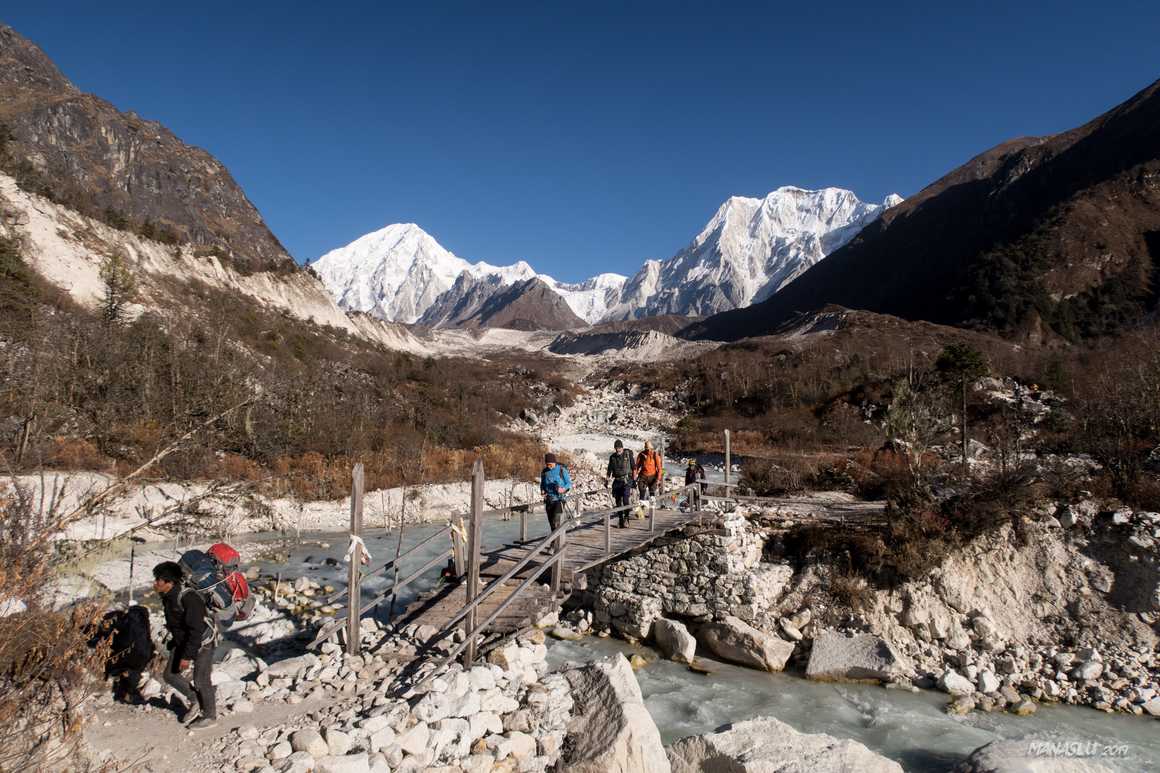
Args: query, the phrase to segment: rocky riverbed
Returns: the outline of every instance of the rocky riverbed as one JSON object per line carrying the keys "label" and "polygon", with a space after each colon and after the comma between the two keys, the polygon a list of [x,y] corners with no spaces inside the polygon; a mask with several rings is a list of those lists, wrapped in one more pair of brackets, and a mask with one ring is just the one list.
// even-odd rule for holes
{"label": "rocky riverbed", "polygon": [[810,679],[861,680],[940,689],[951,695],[950,711],[1001,710],[1031,714],[1041,702],[1059,702],[1142,715],[1160,716],[1160,656],[1157,651],[1160,580],[1155,513],[1102,512],[1092,503],[1044,507],[1037,517],[1022,524],[1019,539],[1007,525],[950,558],[924,579],[881,590],[862,583],[858,609],[834,593],[835,575],[832,567],[778,551],[784,532],[766,524],[778,520],[769,513],[735,511],[706,527],[691,525],[682,536],[662,539],[637,555],[612,563],[592,575],[585,603],[592,608],[592,626],[634,641],[652,639],[675,659],[690,661],[700,652],[772,672],[797,664]]}

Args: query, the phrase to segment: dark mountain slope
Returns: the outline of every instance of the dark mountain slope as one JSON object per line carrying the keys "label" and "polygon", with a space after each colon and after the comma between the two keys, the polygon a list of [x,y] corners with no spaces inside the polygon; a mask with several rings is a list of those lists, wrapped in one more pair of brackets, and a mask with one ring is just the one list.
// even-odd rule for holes
{"label": "dark mountain slope", "polygon": [[684,330],[688,337],[730,340],[769,333],[794,316],[831,303],[909,318],[1012,333],[1044,325],[1069,338],[1104,334],[1138,322],[1155,308],[1160,250],[1160,85],[1158,81],[1121,105],[1079,128],[1048,137],[1013,140],[983,153],[883,215],[855,238],[766,302],[709,318]]}
{"label": "dark mountain slope", "polygon": [[9,27],[0,24],[0,169],[15,177],[22,186],[117,227],[169,242],[192,242],[218,254],[241,271],[296,270],[294,263],[224,166],[205,151],[185,144],[160,124],[120,111],[106,101],[78,90],[39,48]]}

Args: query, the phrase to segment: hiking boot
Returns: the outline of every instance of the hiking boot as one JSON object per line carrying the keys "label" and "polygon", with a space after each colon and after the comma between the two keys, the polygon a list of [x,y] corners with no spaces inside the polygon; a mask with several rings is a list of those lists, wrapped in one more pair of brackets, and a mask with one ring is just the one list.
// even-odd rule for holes
{"label": "hiking boot", "polygon": [[187,728],[191,730],[201,730],[216,727],[217,723],[216,717],[211,717],[203,716],[186,725]]}
{"label": "hiking boot", "polygon": [[187,707],[184,712],[179,715],[179,722],[188,727],[198,720],[202,715],[199,706]]}

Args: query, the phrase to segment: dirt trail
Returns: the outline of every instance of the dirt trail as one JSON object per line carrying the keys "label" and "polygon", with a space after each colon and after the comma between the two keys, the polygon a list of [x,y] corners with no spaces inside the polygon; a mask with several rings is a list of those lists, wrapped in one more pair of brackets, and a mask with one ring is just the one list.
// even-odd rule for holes
{"label": "dirt trail", "polygon": [[102,696],[93,707],[95,718],[85,726],[84,738],[94,760],[115,761],[121,766],[140,771],[191,771],[217,769],[222,763],[221,755],[214,750],[215,742],[223,738],[236,738],[234,730],[247,727],[261,728],[285,723],[297,716],[304,716],[326,705],[326,699],[307,699],[297,704],[256,702],[252,713],[221,716],[215,728],[199,731],[189,731],[179,724],[174,713],[168,709],[151,706],[131,706],[113,702],[110,698]]}

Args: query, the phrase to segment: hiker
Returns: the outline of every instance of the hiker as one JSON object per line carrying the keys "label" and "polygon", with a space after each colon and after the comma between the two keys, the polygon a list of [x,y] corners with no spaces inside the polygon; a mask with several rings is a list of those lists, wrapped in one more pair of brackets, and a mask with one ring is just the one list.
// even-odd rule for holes
{"label": "hiker", "polygon": [[558,464],[556,457],[553,453],[546,453],[544,459],[545,466],[541,473],[540,480],[540,492],[544,499],[550,528],[554,532],[561,524],[561,516],[563,512],[566,496],[572,485],[569,473],[565,466]]}
{"label": "hiker", "polygon": [[645,441],[644,448],[637,456],[635,468],[635,473],[639,496],[642,502],[647,496],[651,497],[656,495],[658,488],[658,484],[663,474],[663,461],[661,455],[654,450],[650,441]]}
{"label": "hiker", "polygon": [[[154,580],[153,587],[162,599],[166,625],[171,637],[171,652],[164,679],[184,700],[186,708],[179,719],[191,729],[209,728],[216,725],[215,689],[212,683],[212,668],[216,632],[207,615],[206,604],[199,590],[185,586],[183,571],[178,563],[168,561],[157,564],[153,570]],[[186,674],[192,666],[192,685]]]}
{"label": "hiker", "polygon": [[614,509],[624,507],[618,514],[620,528],[626,528],[630,513],[628,508],[630,504],[631,492],[634,485],[634,464],[632,451],[624,448],[623,442],[619,439],[614,442],[614,453],[610,456],[606,472],[606,486],[611,485],[611,491],[614,502]]}
{"label": "hiker", "polygon": [[148,668],[155,651],[151,635],[148,609],[139,605],[135,605],[126,610],[117,609],[106,612],[89,642],[89,647],[95,647],[108,640],[110,646],[105,665],[105,677],[112,678],[114,700],[136,705],[145,702],[140,690],[144,673]]}
{"label": "hiker", "polygon": [[701,494],[705,490],[706,472],[703,466],[693,458],[689,458],[686,462],[685,479],[685,483],[686,487],[698,482],[697,487],[690,490],[689,494],[688,503],[691,510],[700,510]]}

